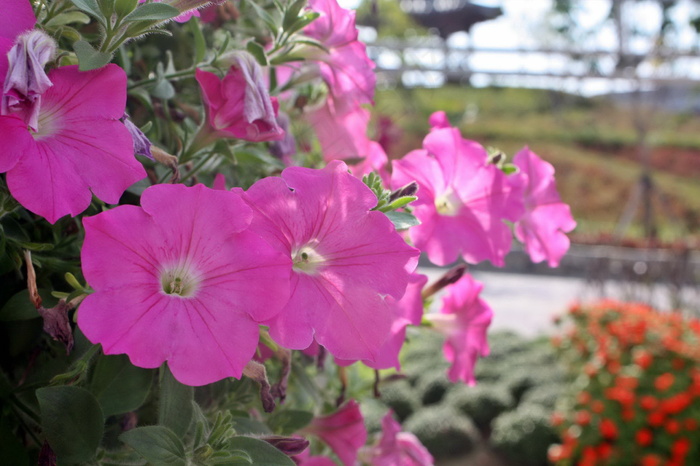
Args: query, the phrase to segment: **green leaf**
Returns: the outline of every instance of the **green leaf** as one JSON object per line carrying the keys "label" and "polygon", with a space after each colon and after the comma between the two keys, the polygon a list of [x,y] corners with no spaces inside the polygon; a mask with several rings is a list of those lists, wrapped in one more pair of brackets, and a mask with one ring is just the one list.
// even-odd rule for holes
{"label": "green leaf", "polygon": [[91,18],[84,13],[77,11],[67,11],[52,18],[46,23],[46,27],[55,27],[75,23],[84,24],[88,24]]}
{"label": "green leaf", "polygon": [[[0,310],[0,321],[6,322],[10,321],[27,320],[40,317],[36,309],[29,299],[29,293],[26,288],[11,297]],[[56,305],[57,300],[51,296],[50,290],[43,289],[39,289],[39,294],[42,299],[44,307],[48,308]]]}
{"label": "green leaf", "polygon": [[133,12],[138,5],[138,0],[115,0],[114,9],[118,16],[122,18]]}
{"label": "green leaf", "polygon": [[263,21],[266,25],[275,38],[278,36],[279,30],[277,23],[272,16],[254,1],[251,1],[246,3],[253,7],[258,15]]}
{"label": "green leaf", "polygon": [[96,0],[71,0],[74,5],[79,9],[91,15],[97,19],[102,23],[105,24],[105,19],[102,14],[100,10],[99,6]]}
{"label": "green leaf", "polygon": [[206,43],[201,27],[200,22],[197,20],[187,22],[190,28],[193,35],[194,41],[195,56],[194,57],[194,63],[198,63],[202,61],[205,57],[206,53]]}
{"label": "green leaf", "polygon": [[273,433],[267,425],[257,420],[246,417],[234,416],[232,419],[233,426],[236,432],[240,434],[268,435]]}
{"label": "green leaf", "polygon": [[298,431],[309,424],[313,418],[313,413],[307,411],[297,410],[279,410],[270,417],[268,421],[269,426],[277,433],[281,435],[288,435]]}
{"label": "green leaf", "polygon": [[[252,460],[252,464],[257,465],[274,466],[294,466],[295,464],[289,457],[265,441],[253,438],[241,436],[237,436],[230,439],[228,450],[233,453],[237,451],[244,451]],[[244,458],[233,458],[229,464],[236,465],[251,464]]]}
{"label": "green leaf", "polygon": [[249,40],[246,45],[246,48],[249,53],[254,56],[257,62],[262,66],[268,66],[269,62],[264,49],[260,44],[253,40]]}
{"label": "green leaf", "polygon": [[173,376],[167,366],[161,366],[162,375],[160,391],[160,400],[158,420],[158,424],[169,428],[176,434],[183,437],[188,430],[193,416],[192,402],[194,398],[194,391],[193,387],[184,385],[177,381]]}
{"label": "green leaf", "polygon": [[113,356],[102,356],[98,359],[92,376],[90,389],[101,405],[105,418],[112,415],[124,413],[135,410],[144,403],[149,393],[153,376],[153,371],[137,367],[131,364],[127,355],[115,355]]}
{"label": "green leaf", "polygon": [[395,200],[383,208],[386,212],[399,209],[405,206],[414,201],[417,200],[417,196],[403,196]]}
{"label": "green leaf", "polygon": [[145,21],[161,21],[169,19],[179,15],[180,11],[176,8],[170,5],[162,3],[152,3],[148,4],[143,4],[125,17],[124,22]]}
{"label": "green leaf", "polygon": [[284,30],[286,31],[297,21],[299,14],[301,10],[306,4],[308,0],[295,0],[287,9],[284,14],[282,25]]}
{"label": "green leaf", "polygon": [[296,21],[287,28],[286,29],[287,34],[291,34],[297,32],[311,23],[319,17],[321,13],[315,12],[308,12],[303,15],[299,17]]}
{"label": "green leaf", "polygon": [[104,426],[103,414],[98,402],[92,394],[83,388],[72,386],[57,386],[38,389],[36,393],[41,413],[41,423],[44,434],[49,444],[56,454],[60,464],[87,462],[93,458],[102,439]]}
{"label": "green leaf", "polygon": [[54,245],[47,243],[39,243],[24,241],[17,240],[12,238],[8,238],[10,242],[19,247],[23,249],[28,249],[34,251],[48,251],[54,249]]}
{"label": "green leaf", "polygon": [[415,216],[407,212],[399,212],[394,211],[390,212],[386,212],[385,214],[392,222],[397,230],[405,230],[413,226],[421,225],[421,223]]}
{"label": "green leaf", "polygon": [[185,447],[179,437],[171,430],[163,426],[146,426],[132,429],[120,435],[119,439],[128,445],[132,448],[149,462],[155,465],[186,465]]}
{"label": "green leaf", "polygon": [[100,68],[104,66],[110,62],[112,57],[111,54],[97,51],[85,40],[76,41],[73,46],[74,50],[79,61],[79,71],[87,71]]}

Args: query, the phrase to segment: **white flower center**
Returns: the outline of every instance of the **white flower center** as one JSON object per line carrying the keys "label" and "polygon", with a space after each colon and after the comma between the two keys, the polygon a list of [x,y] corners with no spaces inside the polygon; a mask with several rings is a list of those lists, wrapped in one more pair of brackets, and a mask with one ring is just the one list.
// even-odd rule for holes
{"label": "white flower center", "polygon": [[457,214],[462,206],[462,202],[461,201],[451,188],[450,188],[441,195],[435,199],[435,205],[438,213],[442,215],[453,216]]}
{"label": "white flower center", "polygon": [[194,296],[198,290],[201,282],[200,274],[187,265],[178,265],[170,267],[166,267],[161,271],[160,280],[163,293],[174,296],[185,298]]}
{"label": "white flower center", "polygon": [[319,267],[325,263],[325,258],[318,253],[311,245],[307,244],[292,253],[293,265],[293,270],[310,275],[313,275],[317,273]]}

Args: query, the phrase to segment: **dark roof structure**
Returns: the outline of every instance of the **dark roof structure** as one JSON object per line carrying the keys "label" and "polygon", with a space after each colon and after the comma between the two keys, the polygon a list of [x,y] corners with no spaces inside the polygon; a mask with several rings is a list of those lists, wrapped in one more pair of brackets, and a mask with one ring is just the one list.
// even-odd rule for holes
{"label": "dark roof structure", "polygon": [[462,31],[468,32],[474,24],[496,18],[504,13],[500,7],[491,7],[475,4],[468,0],[401,0],[400,5],[403,11],[424,27],[436,29],[442,38],[446,38],[453,33]]}

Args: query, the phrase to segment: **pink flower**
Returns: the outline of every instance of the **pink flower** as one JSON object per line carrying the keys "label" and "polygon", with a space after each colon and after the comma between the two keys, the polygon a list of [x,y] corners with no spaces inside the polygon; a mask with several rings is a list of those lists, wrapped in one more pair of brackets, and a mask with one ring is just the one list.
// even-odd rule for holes
{"label": "pink flower", "polygon": [[337,463],[330,458],[326,456],[311,456],[309,449],[307,449],[299,454],[294,456],[291,458],[297,465],[302,466],[337,466]]}
{"label": "pink flower", "polygon": [[422,444],[414,434],[401,431],[401,426],[393,417],[392,411],[389,411],[382,419],[382,435],[377,445],[363,449],[361,456],[365,462],[374,466],[432,466],[434,463],[434,459],[427,449]]}
{"label": "pink flower", "polygon": [[323,157],[325,161],[351,159],[365,157],[369,152],[370,141],[366,134],[371,112],[359,106],[342,113],[334,112],[328,101],[323,106],[307,114],[307,118],[316,133],[320,143]]}
{"label": "pink flower", "polygon": [[[409,276],[409,283],[403,297],[398,301],[391,297],[386,297],[394,313],[394,317],[389,336],[380,349],[374,361],[362,361],[366,366],[376,369],[386,369],[394,367],[400,371],[399,353],[406,339],[406,329],[408,325],[420,325],[424,311],[421,292],[428,279],[425,275],[414,273]],[[339,359],[335,359],[338,365],[346,366],[356,362]]]}
{"label": "pink flower", "polygon": [[362,182],[349,174],[344,163],[335,160],[322,170],[293,167],[283,170],[281,178],[271,177],[258,181],[247,192],[249,201],[270,221],[261,226],[261,234],[274,239],[293,261],[292,296],[281,313],[267,322],[272,338],[282,346],[293,349],[306,349],[315,340],[337,358],[374,360],[389,332],[394,318],[387,296],[398,299],[404,294],[411,270],[415,267],[418,251],[405,243],[386,216],[370,209],[376,205],[377,198]]}
{"label": "pink flower", "polygon": [[388,158],[382,146],[377,142],[373,141],[369,141],[367,155],[362,158],[359,162],[353,164],[349,167],[353,175],[361,179],[365,175],[373,171],[378,173],[385,184],[388,185],[390,180],[390,175],[387,169]]}
{"label": "pink flower", "polygon": [[489,306],[479,296],[484,284],[474,280],[470,275],[465,274],[460,280],[446,288],[446,294],[443,298],[440,314],[429,314],[425,317],[432,323],[434,328],[446,336],[446,341],[443,348],[446,359],[452,364],[448,372],[449,379],[453,382],[461,380],[470,385],[475,385],[474,368],[479,356],[483,357],[488,355],[487,330],[491,322],[493,313]]}
{"label": "pink flower", "polygon": [[524,243],[526,250],[533,262],[547,261],[550,267],[556,267],[568,249],[570,244],[569,240],[565,233],[573,230],[576,226],[568,205],[562,202],[556,188],[553,166],[525,147],[514,157],[514,163],[526,178],[526,182],[524,198],[526,211],[522,218],[515,224],[515,234],[517,239]]}
{"label": "pink flower", "polygon": [[[364,424],[364,420],[359,408],[359,404],[355,400],[351,400],[342,406],[334,413],[326,416],[314,418],[310,424],[302,430],[302,433],[315,435],[325,443],[329,445],[344,465],[354,465],[360,448],[365,444],[367,437],[367,432]],[[302,461],[303,465],[311,464]]]}
{"label": "pink flower", "polygon": [[365,45],[357,40],[358,33],[355,23],[355,12],[343,8],[338,5],[337,0],[309,0],[309,8],[314,11],[322,15],[304,29],[305,34],[319,41],[327,48],[330,52],[316,52],[309,58],[318,62],[319,70],[322,78],[329,87],[334,111],[341,114],[361,104],[368,103],[372,104],[376,82],[376,77],[373,71],[374,63],[368,58]]}
{"label": "pink flower", "polygon": [[444,111],[437,111],[432,114],[429,118],[429,123],[433,129],[450,128],[451,126],[446,114]]}
{"label": "pink flower", "polygon": [[392,187],[396,189],[414,180],[419,184],[418,200],[412,204],[415,208],[414,213],[423,224],[409,229],[409,234],[416,247],[424,251],[432,262],[438,265],[444,265],[454,262],[460,254],[466,262],[475,263],[487,259],[499,266],[504,265],[504,257],[510,251],[511,237],[510,228],[501,220],[518,221],[523,213],[522,182],[510,180],[499,169],[487,161],[487,154],[483,147],[475,142],[463,139],[456,128],[434,128],[423,140],[424,149],[412,151],[402,159],[395,161],[392,177]]}
{"label": "pink flower", "polygon": [[225,77],[221,81],[216,74],[197,69],[196,78],[201,87],[206,111],[207,125],[204,129],[204,138],[207,144],[218,138],[237,138],[255,142],[278,140],[284,138],[284,132],[279,126],[276,120],[278,108],[277,100],[269,96],[260,67],[252,56],[245,52],[237,52],[227,57],[232,63]]}
{"label": "pink flower", "polygon": [[90,204],[93,194],[107,203],[116,204],[124,191],[132,184],[145,177],[145,170],[135,158],[133,142],[130,133],[119,120],[123,116],[126,102],[126,76],[123,70],[114,64],[100,69],[86,72],[79,72],[77,66],[62,67],[54,70],[48,75],[53,85],[44,92],[38,118],[38,131],[29,131],[27,121],[16,115],[0,116],[0,132],[3,136],[3,150],[0,154],[0,172],[7,172],[7,182],[11,193],[24,207],[54,223],[61,217],[68,214],[74,216],[85,210]]}
{"label": "pink flower", "polygon": [[142,207],[122,206],[83,220],[86,234],[81,256],[85,278],[95,290],[80,306],[77,323],[90,341],[102,344],[105,354],[126,353],[134,365],[153,369],[166,361],[176,379],[187,385],[203,385],[228,377],[240,377],[244,368],[253,356],[258,342],[258,322],[272,317],[287,300],[290,260],[277,252],[249,228],[255,214],[235,192],[208,189],[202,185],[155,185],[144,191],[141,200]]}

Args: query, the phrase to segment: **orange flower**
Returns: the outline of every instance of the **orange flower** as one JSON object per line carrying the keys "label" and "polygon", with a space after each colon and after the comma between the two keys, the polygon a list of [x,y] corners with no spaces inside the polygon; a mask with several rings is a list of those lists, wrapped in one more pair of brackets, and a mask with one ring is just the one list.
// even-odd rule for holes
{"label": "orange flower", "polygon": [[647,454],[641,458],[640,466],[661,466],[662,463],[662,459],[657,455],[651,454]]}
{"label": "orange flower", "polygon": [[653,357],[651,353],[645,350],[641,350],[635,354],[634,359],[635,364],[643,369],[647,369],[651,365],[653,361]]}
{"label": "orange flower", "polygon": [[580,425],[583,426],[590,424],[591,419],[591,415],[588,411],[582,410],[580,410],[576,412],[575,417],[575,423]]}
{"label": "orange flower", "polygon": [[676,440],[673,444],[671,448],[672,455],[675,457],[685,457],[689,451],[691,446],[690,442],[688,438],[683,437]]}
{"label": "orange flower", "polygon": [[672,373],[667,372],[661,375],[656,378],[654,384],[655,388],[659,391],[665,391],[669,389],[673,385],[675,378]]}
{"label": "orange flower", "polygon": [[601,421],[600,426],[600,431],[603,437],[609,439],[615,439],[618,435],[618,429],[615,423],[610,419],[606,418]]}
{"label": "orange flower", "polygon": [[593,400],[591,404],[591,410],[595,413],[601,414],[604,410],[604,405],[601,401],[597,400]]}
{"label": "orange flower", "polygon": [[664,427],[667,432],[672,435],[676,435],[680,432],[681,426],[680,422],[674,419],[670,419],[665,423]]}
{"label": "orange flower", "polygon": [[647,446],[651,444],[653,439],[653,433],[648,429],[642,429],[638,431],[635,436],[635,439],[638,445],[643,446]]}

